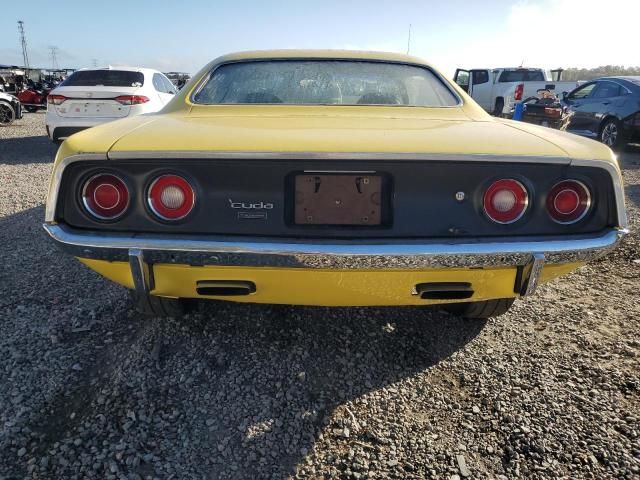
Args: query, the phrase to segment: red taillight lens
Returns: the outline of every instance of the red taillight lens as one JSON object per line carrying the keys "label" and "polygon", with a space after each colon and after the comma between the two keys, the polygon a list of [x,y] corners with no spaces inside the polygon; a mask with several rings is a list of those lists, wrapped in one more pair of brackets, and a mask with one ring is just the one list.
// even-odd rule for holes
{"label": "red taillight lens", "polygon": [[180,176],[174,175],[162,175],[155,180],[151,185],[148,192],[148,203],[151,210],[159,217],[164,220],[179,220],[187,216],[191,211],[195,204],[195,194],[193,189],[187,180]]}
{"label": "red taillight lens", "polygon": [[67,98],[65,96],[61,95],[54,94],[52,95],[48,95],[47,97],[47,101],[49,104],[58,105],[62,104]]}
{"label": "red taillight lens", "polygon": [[589,189],[583,183],[576,180],[566,180],[558,183],[552,188],[547,197],[546,204],[549,214],[555,222],[563,224],[569,224],[574,223],[582,219],[587,213],[591,204],[591,197]]}
{"label": "red taillight lens", "polygon": [[561,108],[553,107],[545,107],[544,110],[545,115],[556,118],[558,118],[561,116],[562,112]]}
{"label": "red taillight lens", "polygon": [[521,101],[523,97],[524,89],[524,84],[518,84],[515,89],[514,94],[514,100],[517,101]]}
{"label": "red taillight lens", "polygon": [[115,97],[115,100],[124,105],[136,105],[145,103],[151,101],[148,97],[140,95],[126,95],[122,96]]}
{"label": "red taillight lens", "polygon": [[107,174],[100,174],[92,177],[85,182],[82,192],[82,197],[83,203],[87,211],[94,217],[105,220],[112,220],[117,218],[125,212],[129,203],[129,192],[125,183],[119,178],[113,175]]}
{"label": "red taillight lens", "polygon": [[523,216],[528,204],[528,194],[526,189],[522,183],[513,179],[502,179],[494,182],[487,190],[484,195],[483,202],[485,214],[493,221],[497,223],[506,224],[515,222]]}

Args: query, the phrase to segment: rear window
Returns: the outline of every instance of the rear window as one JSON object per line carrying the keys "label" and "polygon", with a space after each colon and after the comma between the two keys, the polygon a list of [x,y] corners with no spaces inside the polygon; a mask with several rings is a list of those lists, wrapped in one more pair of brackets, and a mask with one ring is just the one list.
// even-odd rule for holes
{"label": "rear window", "polygon": [[512,70],[510,71],[503,71],[498,79],[499,83],[513,82],[532,81],[545,81],[543,72],[539,70],[535,71],[523,70]]}
{"label": "rear window", "polygon": [[120,87],[141,87],[144,83],[144,76],[142,72],[113,70],[84,70],[82,71],[77,71],[70,75],[60,86],[97,86]]}
{"label": "rear window", "polygon": [[361,61],[280,60],[231,63],[218,67],[194,96],[193,102],[203,104],[264,104],[359,105],[385,105],[435,107],[455,106],[460,102],[448,87],[431,70],[417,66],[391,63]]}

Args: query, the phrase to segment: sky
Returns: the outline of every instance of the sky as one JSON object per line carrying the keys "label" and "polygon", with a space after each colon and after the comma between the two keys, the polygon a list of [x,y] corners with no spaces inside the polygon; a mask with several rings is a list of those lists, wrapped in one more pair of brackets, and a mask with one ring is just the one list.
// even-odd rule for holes
{"label": "sky", "polygon": [[406,53],[411,24],[410,53],[428,60],[448,76],[452,76],[456,68],[490,68],[520,66],[551,68],[564,67],[593,67],[604,65],[640,66],[640,0],[375,0],[217,1],[189,0],[162,2],[109,0],[109,2],[60,0],[44,3],[44,9],[38,7],[39,2],[5,2],[0,13],[0,64],[23,64],[17,21],[24,21],[31,66],[52,67],[50,46],[57,47],[57,62],[60,67],[78,68],[99,65],[135,65],[167,71],[183,71],[194,73],[217,56],[235,51],[278,48],[322,48],[390,51]]}

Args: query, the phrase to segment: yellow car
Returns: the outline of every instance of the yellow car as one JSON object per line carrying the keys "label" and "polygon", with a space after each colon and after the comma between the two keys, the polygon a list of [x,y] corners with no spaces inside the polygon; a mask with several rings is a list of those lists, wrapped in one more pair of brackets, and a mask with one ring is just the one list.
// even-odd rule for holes
{"label": "yellow car", "polygon": [[406,55],[342,51],[267,51],[235,54],[216,59],[199,72],[161,112],[113,122],[72,135],[59,148],[50,185],[44,227],[56,244],[92,269],[131,290],[141,310],[157,315],[177,315],[187,299],[221,299],[243,302],[335,306],[387,306],[439,304],[462,316],[484,318],[506,312],[516,298],[534,293],[537,285],[566,273],[614,248],[627,229],[621,173],[611,149],[594,141],[537,126],[490,117],[466,93],[423,60]]}

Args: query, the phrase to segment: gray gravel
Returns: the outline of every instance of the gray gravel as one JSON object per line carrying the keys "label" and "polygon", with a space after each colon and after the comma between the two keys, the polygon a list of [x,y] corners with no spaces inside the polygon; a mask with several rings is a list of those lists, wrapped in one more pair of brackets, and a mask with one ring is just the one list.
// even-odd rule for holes
{"label": "gray gravel", "polygon": [[[43,114],[27,114],[24,119],[0,131],[0,350],[0,479],[50,479],[377,478],[627,478],[640,478],[639,320],[640,250],[636,233],[611,256],[541,288],[537,296],[517,303],[508,315],[486,322],[465,321],[427,308],[313,308],[220,304],[208,304],[183,320],[148,320],[133,313],[125,292],[54,249],[41,230],[44,197],[55,148],[44,138]],[[633,229],[640,230],[640,149],[630,149],[622,157]]]}

